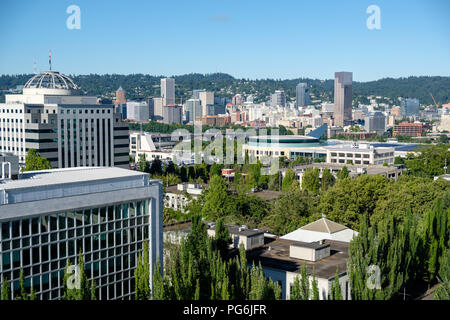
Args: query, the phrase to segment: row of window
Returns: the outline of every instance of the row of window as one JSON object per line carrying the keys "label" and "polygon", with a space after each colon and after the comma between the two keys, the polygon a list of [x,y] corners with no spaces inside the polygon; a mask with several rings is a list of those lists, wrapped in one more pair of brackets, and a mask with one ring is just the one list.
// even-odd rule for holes
{"label": "row of window", "polygon": [[[73,113],[71,114],[76,114],[76,111],[77,109],[70,109],[64,110],[66,109],[61,109],[60,112],[60,114],[64,114],[64,113],[68,114]],[[78,114],[82,114],[84,110],[84,113],[86,114],[90,113],[87,111],[89,111],[88,109],[78,109]],[[92,109],[90,109],[90,112],[92,114],[94,114],[94,110]],[[108,109],[106,110],[108,114],[112,112],[110,111],[112,110]],[[96,109],[96,113],[99,114],[100,112],[100,110],[98,109]],[[103,109],[101,110],[103,114],[105,113],[105,109]]]}
{"label": "row of window", "polygon": [[[356,154],[350,153],[339,153],[339,157],[349,157],[362,158],[360,157],[366,158],[370,158],[370,156],[369,154],[365,154],[355,153]],[[336,157],[338,154],[336,152],[332,152],[331,155],[332,157]]]}

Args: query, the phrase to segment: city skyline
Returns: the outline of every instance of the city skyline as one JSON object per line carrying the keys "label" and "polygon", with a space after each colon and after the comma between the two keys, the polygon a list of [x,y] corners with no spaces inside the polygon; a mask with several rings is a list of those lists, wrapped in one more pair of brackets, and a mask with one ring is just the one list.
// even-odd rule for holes
{"label": "city skyline", "polygon": [[[38,72],[48,70],[48,52],[52,50],[52,69],[67,74],[129,74],[138,73],[169,76],[193,73],[208,73],[223,72],[238,78],[261,79],[294,79],[298,78],[331,79],[335,70],[351,70],[355,81],[369,81],[389,77],[450,75],[449,23],[445,16],[450,4],[444,0],[431,3],[398,1],[394,3],[386,1],[353,1],[343,4],[324,2],[313,4],[306,2],[286,2],[278,6],[265,2],[256,4],[252,1],[241,3],[236,2],[204,5],[203,1],[188,4],[180,2],[173,4],[136,2],[132,7],[124,3],[114,3],[77,1],[76,5],[80,8],[80,29],[69,30],[65,22],[71,15],[65,11],[73,3],[62,1],[57,3],[17,1],[6,5],[0,20],[3,41],[9,49],[0,52],[0,74],[33,73],[34,61]],[[379,6],[381,14],[381,30],[369,30],[365,24],[370,15],[366,11],[371,4]],[[266,46],[271,39],[277,39],[281,46]],[[109,21],[123,21],[113,25]],[[230,50],[237,54],[229,54]]]}

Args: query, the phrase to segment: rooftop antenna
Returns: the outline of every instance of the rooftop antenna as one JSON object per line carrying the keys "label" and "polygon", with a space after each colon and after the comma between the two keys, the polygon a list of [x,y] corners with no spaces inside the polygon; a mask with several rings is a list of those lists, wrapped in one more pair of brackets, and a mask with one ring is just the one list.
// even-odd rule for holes
{"label": "rooftop antenna", "polygon": [[50,72],[51,70],[51,49],[49,52],[49,62]]}

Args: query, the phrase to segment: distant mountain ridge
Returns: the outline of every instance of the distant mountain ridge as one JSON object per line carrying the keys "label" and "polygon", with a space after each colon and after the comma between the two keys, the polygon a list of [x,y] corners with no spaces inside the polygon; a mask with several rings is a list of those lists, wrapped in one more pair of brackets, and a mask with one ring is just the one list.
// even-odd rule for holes
{"label": "distant mountain ridge", "polygon": [[[279,89],[284,89],[289,100],[295,99],[295,87],[300,82],[306,82],[311,88],[311,93],[316,99],[333,101],[334,79],[323,80],[304,78],[282,80],[278,79],[260,79],[256,80],[238,79],[228,74],[222,73],[202,74],[192,73],[188,74],[175,76],[177,104],[190,98],[193,89],[203,89],[215,91],[217,96],[230,97],[237,93],[245,95],[253,94],[256,102],[266,101],[271,93]],[[433,104],[430,92],[438,104],[450,102],[450,77],[438,76],[412,76],[405,78],[385,78],[374,81],[364,82],[353,82],[353,92],[354,100],[364,103],[369,103],[365,97],[370,95],[387,97],[397,104],[397,97],[407,97],[419,99],[421,104]],[[68,75],[81,87],[85,94],[102,96],[106,98],[113,98],[116,90],[121,86],[126,90],[128,99],[144,99],[150,96],[159,96],[160,92],[159,86],[162,76],[155,76],[143,74],[131,74],[127,75],[115,74],[99,75],[95,74],[87,75]],[[34,74],[21,74],[17,75],[0,75],[0,88],[14,88],[18,85],[23,85]],[[1,97],[1,102],[5,99]]]}

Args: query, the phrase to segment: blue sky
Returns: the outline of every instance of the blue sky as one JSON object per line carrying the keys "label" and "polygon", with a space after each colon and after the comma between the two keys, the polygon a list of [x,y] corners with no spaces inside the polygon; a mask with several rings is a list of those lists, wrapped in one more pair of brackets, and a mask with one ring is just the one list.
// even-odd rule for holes
{"label": "blue sky", "polygon": [[[264,78],[289,79],[301,77],[331,79],[336,71],[352,71],[354,81],[368,81],[382,78],[427,75],[450,76],[450,1],[446,0],[387,0],[339,0],[323,1],[319,0],[269,1],[261,0],[157,1],[35,0],[0,1],[0,74],[32,73],[34,58],[39,71],[48,70],[48,50],[52,49],[53,69],[67,74],[112,73],[144,73],[169,76],[196,72],[201,73],[224,72],[240,78]],[[369,5],[378,5],[381,11],[381,30],[369,30],[366,26],[367,15],[366,10]],[[81,30],[68,30],[66,8],[74,3],[81,9]]]}

